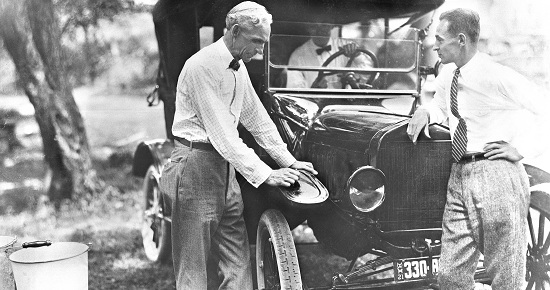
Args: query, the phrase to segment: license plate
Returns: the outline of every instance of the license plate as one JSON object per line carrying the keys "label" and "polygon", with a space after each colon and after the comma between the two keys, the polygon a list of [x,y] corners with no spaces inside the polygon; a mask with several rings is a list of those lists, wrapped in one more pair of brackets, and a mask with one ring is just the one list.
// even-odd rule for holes
{"label": "license plate", "polygon": [[402,282],[409,281],[422,280],[427,278],[431,278],[435,277],[438,272],[439,266],[439,256],[435,256],[431,257],[427,257],[413,258],[394,260],[394,277],[396,282]]}

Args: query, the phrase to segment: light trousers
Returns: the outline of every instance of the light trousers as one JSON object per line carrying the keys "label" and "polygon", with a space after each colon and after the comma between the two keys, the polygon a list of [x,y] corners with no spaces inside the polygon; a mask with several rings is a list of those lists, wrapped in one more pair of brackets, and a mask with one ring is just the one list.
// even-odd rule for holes
{"label": "light trousers", "polygon": [[502,160],[483,160],[467,163],[453,163],[448,186],[447,199],[443,220],[442,246],[438,279],[441,289],[465,290],[474,289],[474,275],[481,252],[484,256],[484,264],[492,281],[492,289],[504,290],[509,289],[520,290],[525,281],[527,238],[527,216],[530,198],[528,177],[521,163]]}
{"label": "light trousers", "polygon": [[165,166],[161,179],[161,190],[170,197],[172,205],[172,248],[177,290],[226,289],[252,289],[252,279],[249,244],[243,216],[243,203],[239,185],[236,180],[234,168],[216,152],[189,148],[175,141],[175,148],[172,153],[171,162]]}

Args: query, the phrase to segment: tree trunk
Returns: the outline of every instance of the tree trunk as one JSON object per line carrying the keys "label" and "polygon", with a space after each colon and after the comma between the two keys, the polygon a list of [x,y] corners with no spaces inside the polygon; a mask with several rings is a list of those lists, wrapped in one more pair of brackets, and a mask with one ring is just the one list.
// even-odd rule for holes
{"label": "tree trunk", "polygon": [[35,117],[39,126],[42,138],[45,161],[48,165],[52,174],[48,195],[51,201],[58,205],[63,199],[80,198],[87,196],[104,187],[103,183],[98,179],[92,165],[87,137],[82,117],[72,95],[72,88],[68,80],[64,63],[60,29],[53,10],[52,0],[23,0],[19,1],[5,0],[0,0],[0,35],[4,40],[5,46],[14,62],[25,91],[35,110]]}

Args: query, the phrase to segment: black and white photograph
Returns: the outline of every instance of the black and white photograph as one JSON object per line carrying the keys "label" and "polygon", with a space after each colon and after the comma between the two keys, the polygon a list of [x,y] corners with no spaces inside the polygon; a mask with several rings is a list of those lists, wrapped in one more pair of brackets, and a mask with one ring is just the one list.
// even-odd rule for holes
{"label": "black and white photograph", "polygon": [[543,0],[0,0],[0,290],[356,290],[363,289],[406,290],[550,290],[550,17],[550,2]]}

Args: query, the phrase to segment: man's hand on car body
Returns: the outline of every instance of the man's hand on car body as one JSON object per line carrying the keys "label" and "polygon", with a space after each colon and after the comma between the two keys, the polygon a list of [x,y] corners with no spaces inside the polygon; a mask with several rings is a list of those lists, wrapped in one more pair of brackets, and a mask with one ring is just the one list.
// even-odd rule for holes
{"label": "man's hand on car body", "polygon": [[290,186],[299,180],[300,174],[298,170],[304,170],[312,174],[317,174],[317,171],[313,167],[313,165],[309,162],[297,161],[288,168],[282,168],[275,170],[273,170],[269,177],[266,179],[265,183],[271,186],[283,186],[287,187]]}
{"label": "man's hand on car body", "polygon": [[273,170],[272,172],[266,180],[265,183],[271,186],[283,186],[287,187],[293,184],[299,179],[299,171],[295,169],[291,168],[281,168],[279,169]]}
{"label": "man's hand on car body", "polygon": [[430,139],[429,130],[429,112],[425,109],[419,108],[414,114],[410,120],[407,129],[407,133],[412,142],[415,144],[420,133],[423,129],[426,136]]}
{"label": "man's hand on car body", "polygon": [[296,169],[299,170],[303,170],[315,175],[318,173],[314,168],[311,162],[297,161],[291,165],[290,168]]}

